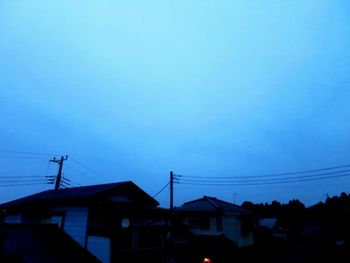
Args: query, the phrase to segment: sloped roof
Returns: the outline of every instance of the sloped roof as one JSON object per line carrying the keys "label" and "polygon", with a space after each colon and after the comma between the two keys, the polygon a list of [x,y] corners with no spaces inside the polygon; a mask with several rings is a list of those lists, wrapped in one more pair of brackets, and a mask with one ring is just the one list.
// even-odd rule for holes
{"label": "sloped roof", "polygon": [[130,197],[135,201],[138,201],[147,206],[158,206],[159,203],[131,181],[123,182],[77,187],[55,190],[49,190],[38,193],[31,195],[5,203],[0,205],[0,207],[6,209],[30,204],[45,203],[45,204],[52,203],[67,203],[71,204],[80,203],[89,203],[90,201],[97,200],[100,198],[106,197],[108,195],[122,195]]}
{"label": "sloped roof", "polygon": [[240,207],[240,206],[218,199],[215,197],[204,196],[203,198],[198,199],[184,203],[179,209],[178,207],[178,211],[189,212],[215,212],[220,211],[225,214],[253,214],[248,210]]}
{"label": "sloped roof", "polygon": [[58,263],[62,262],[69,263],[83,262],[92,263],[96,263],[100,262],[97,258],[77,243],[68,235],[56,225],[43,224],[35,225],[11,224],[5,224],[2,228],[1,234],[3,242],[2,245],[3,257],[5,257],[5,262],[12,262],[15,258],[18,262],[29,263]]}

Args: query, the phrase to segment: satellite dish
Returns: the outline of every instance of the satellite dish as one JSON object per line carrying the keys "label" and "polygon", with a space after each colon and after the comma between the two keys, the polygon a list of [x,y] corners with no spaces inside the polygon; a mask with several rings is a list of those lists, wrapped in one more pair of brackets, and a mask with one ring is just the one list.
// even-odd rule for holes
{"label": "satellite dish", "polygon": [[122,228],[128,228],[130,226],[130,222],[128,218],[124,218],[121,220],[121,224]]}

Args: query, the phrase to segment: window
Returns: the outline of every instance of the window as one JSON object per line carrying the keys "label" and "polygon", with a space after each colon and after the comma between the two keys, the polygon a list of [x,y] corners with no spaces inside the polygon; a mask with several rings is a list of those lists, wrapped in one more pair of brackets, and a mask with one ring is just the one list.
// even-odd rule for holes
{"label": "window", "polygon": [[194,229],[209,230],[210,228],[210,219],[208,218],[202,217],[204,218],[190,218],[189,221],[189,226]]}
{"label": "window", "polygon": [[57,224],[59,228],[63,228],[64,218],[64,216],[62,215],[53,215],[51,218],[51,223],[53,224]]}

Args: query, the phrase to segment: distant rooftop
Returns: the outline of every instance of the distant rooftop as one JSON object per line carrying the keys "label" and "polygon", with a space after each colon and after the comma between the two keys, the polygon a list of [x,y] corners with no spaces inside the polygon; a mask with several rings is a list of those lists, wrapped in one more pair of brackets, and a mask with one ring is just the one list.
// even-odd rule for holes
{"label": "distant rooftop", "polygon": [[222,211],[223,213],[238,214],[252,214],[249,210],[242,208],[239,206],[235,204],[218,199],[215,197],[204,196],[202,198],[191,201],[184,203],[180,208],[179,206],[178,211],[181,211],[186,212],[184,211],[193,212],[209,212]]}

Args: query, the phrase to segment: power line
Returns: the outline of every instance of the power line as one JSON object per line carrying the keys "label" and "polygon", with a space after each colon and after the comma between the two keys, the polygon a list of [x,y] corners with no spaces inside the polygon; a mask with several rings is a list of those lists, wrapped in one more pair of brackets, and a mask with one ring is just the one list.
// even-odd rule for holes
{"label": "power line", "polygon": [[70,186],[70,183],[65,181],[61,181],[61,185],[68,186]]}
{"label": "power line", "polygon": [[300,171],[289,172],[283,173],[267,174],[250,176],[229,176],[225,177],[215,176],[197,176],[183,175],[177,174],[176,177],[184,177],[203,178],[220,178],[224,179],[225,178],[229,179],[248,178],[268,177],[281,176],[288,175],[292,175],[301,174],[318,172],[322,171],[333,170],[341,168],[350,167],[350,164],[345,164],[347,165],[342,165],[330,167],[315,169],[306,170]]}
{"label": "power line", "polygon": [[47,181],[50,179],[46,179],[42,178],[43,179],[24,179],[18,180],[17,178],[17,180],[1,179],[0,178],[0,183],[9,182],[40,182]]}
{"label": "power line", "polygon": [[97,172],[93,170],[86,165],[74,158],[70,158],[79,165],[93,173],[100,176],[101,175]]}
{"label": "power line", "polygon": [[79,187],[82,185],[80,184],[79,184],[73,181],[71,181],[70,184],[74,187]]}
{"label": "power line", "polygon": [[65,177],[62,177],[61,185],[62,185],[66,188],[72,187],[76,187],[81,186],[81,185]]}
{"label": "power line", "polygon": [[0,176],[0,180],[2,178],[44,178],[47,176]]}
{"label": "power line", "polygon": [[75,186],[81,186],[81,185],[72,180],[67,178],[68,177],[62,177],[63,182],[70,185]]}
{"label": "power line", "polygon": [[62,180],[67,182],[71,182],[71,180],[65,177],[62,177]]}
{"label": "power line", "polygon": [[[49,156],[55,156],[56,158],[57,154],[44,153],[40,152],[20,151],[16,151],[4,149],[0,149],[0,153],[5,153],[9,155],[6,155],[0,156],[0,159],[18,159],[18,160],[22,159],[26,160],[27,159],[46,159],[48,155]],[[92,169],[80,161],[75,158],[70,158],[72,161],[89,172],[101,178],[101,174]],[[74,170],[79,174],[92,180],[97,183],[100,183],[100,180],[98,180],[93,177],[79,171],[70,166],[68,167]],[[46,175],[48,172],[50,164],[50,163],[50,161],[46,170]],[[67,163],[66,166],[68,166]]]}
{"label": "power line", "polygon": [[162,192],[170,183],[169,181],[163,188],[154,195],[152,197],[154,198]]}
{"label": "power line", "polygon": [[14,153],[18,154],[31,155],[49,156],[53,156],[51,155],[57,156],[56,154],[42,153],[35,152],[19,151],[14,151],[10,150],[0,149],[0,152],[7,153],[12,153],[10,154]]}
{"label": "power line", "polygon": [[11,187],[24,186],[28,186],[39,185],[43,185],[43,183],[24,183],[22,184],[0,184],[0,187]]}
{"label": "power line", "polygon": [[277,184],[290,183],[301,182],[312,181],[316,181],[320,180],[337,178],[350,176],[350,172],[346,174],[336,175],[320,177],[290,180],[275,181],[263,182],[258,182],[260,181],[254,182],[246,182],[248,183],[240,182],[234,183],[230,182],[224,183],[217,183],[199,182],[201,181],[193,182],[183,182],[179,181],[178,183],[180,184],[189,185],[198,185],[205,186],[203,185],[210,186],[244,186],[265,185]]}
{"label": "power line", "polygon": [[37,183],[41,182],[42,183],[46,183],[50,184],[55,181],[53,176],[48,176],[44,177],[40,176],[42,177],[21,177],[17,178],[9,177],[0,177],[0,185],[6,185],[10,183],[18,184],[29,183]]}
{"label": "power line", "polygon": [[74,168],[71,166],[67,164],[66,163],[66,167],[70,169],[75,172],[84,177],[86,177],[98,183],[101,183],[93,177],[81,172],[75,168]]}
{"label": "power line", "polygon": [[[212,183],[251,183],[264,182],[285,181],[300,179],[307,178],[311,178],[316,177],[315,179],[322,176],[339,174],[343,173],[350,172],[350,169],[346,169],[348,170],[343,170],[331,172],[306,175],[299,176],[285,177],[276,178],[276,177],[272,178],[254,179],[250,179],[251,177],[247,176],[246,179],[233,180],[228,178],[226,178],[223,180],[208,179],[206,180],[200,179],[204,177],[199,177],[195,180],[193,176],[174,177],[176,181],[185,182],[191,182]],[[192,179],[187,179],[187,177],[189,177]]]}
{"label": "power line", "polygon": [[48,164],[46,169],[45,176],[48,176],[48,174],[51,163],[52,162],[48,161]]}
{"label": "power line", "polygon": [[5,159],[47,159],[47,157],[31,156],[0,156],[0,158]]}

